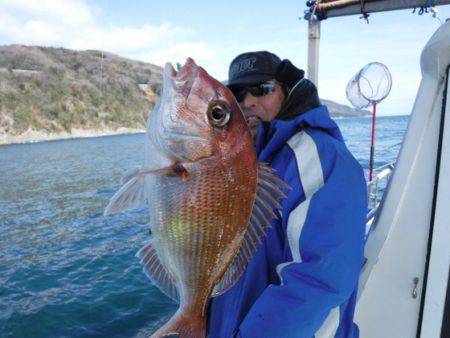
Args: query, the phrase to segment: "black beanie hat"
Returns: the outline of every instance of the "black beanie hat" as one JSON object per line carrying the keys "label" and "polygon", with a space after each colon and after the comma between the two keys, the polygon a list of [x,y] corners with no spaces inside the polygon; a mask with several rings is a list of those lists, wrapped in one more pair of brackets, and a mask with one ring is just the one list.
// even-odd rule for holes
{"label": "black beanie hat", "polygon": [[260,83],[273,79],[274,79],[277,73],[278,67],[281,62],[280,58],[274,54],[267,51],[257,51],[255,52],[249,52],[238,55],[231,63],[229,68],[228,81],[227,85],[229,88]]}

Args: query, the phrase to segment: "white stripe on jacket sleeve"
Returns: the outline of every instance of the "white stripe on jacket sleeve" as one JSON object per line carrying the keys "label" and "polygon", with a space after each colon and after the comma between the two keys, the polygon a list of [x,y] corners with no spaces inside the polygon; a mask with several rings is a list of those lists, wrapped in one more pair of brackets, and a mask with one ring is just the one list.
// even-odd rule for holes
{"label": "white stripe on jacket sleeve", "polygon": [[297,163],[300,179],[305,195],[306,199],[295,208],[289,215],[287,226],[287,236],[289,245],[293,259],[293,261],[283,263],[277,266],[277,271],[282,282],[281,270],[286,266],[295,262],[301,262],[299,243],[301,233],[309,207],[310,201],[315,192],[319,190],[324,185],[323,172],[316,144],[310,135],[308,135],[305,131],[301,131],[290,138],[287,143],[294,152]]}
{"label": "white stripe on jacket sleeve", "polygon": [[[299,243],[300,237],[307,215],[311,199],[315,193],[324,185],[323,171],[316,144],[310,135],[308,135],[305,131],[301,131],[289,139],[287,143],[293,151],[296,159],[301,183],[305,194],[305,200],[296,207],[289,215],[287,226],[287,237],[293,260],[277,265],[277,271],[282,285],[283,279],[281,273],[283,268],[293,263],[299,263],[302,261],[300,253]],[[339,305],[331,310],[321,327],[316,333],[316,337],[333,337],[339,325]]]}

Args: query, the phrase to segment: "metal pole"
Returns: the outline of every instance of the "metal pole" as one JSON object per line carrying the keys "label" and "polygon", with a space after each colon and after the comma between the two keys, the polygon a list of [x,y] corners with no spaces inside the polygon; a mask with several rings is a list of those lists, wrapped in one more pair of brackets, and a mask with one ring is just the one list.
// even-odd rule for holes
{"label": "metal pole", "polygon": [[319,60],[320,35],[320,21],[312,18],[308,22],[308,66],[307,71],[308,79],[314,83],[318,88],[318,82]]}
{"label": "metal pole", "polygon": [[[411,8],[429,6],[431,2],[426,0],[381,0],[377,1],[364,1],[364,12],[369,13],[398,10]],[[359,1],[355,4],[348,4],[342,7],[336,8],[336,5],[347,3],[341,0],[339,1],[329,2],[319,5],[319,8],[326,11],[326,17],[328,18],[342,16],[361,14],[361,5]],[[450,0],[434,0],[432,5],[436,6],[450,4]]]}

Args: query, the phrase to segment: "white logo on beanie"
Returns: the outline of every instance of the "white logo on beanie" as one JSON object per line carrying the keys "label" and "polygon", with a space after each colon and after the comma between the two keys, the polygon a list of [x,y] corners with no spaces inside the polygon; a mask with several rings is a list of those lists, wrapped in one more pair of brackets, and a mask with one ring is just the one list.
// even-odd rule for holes
{"label": "white logo on beanie", "polygon": [[254,67],[254,65],[256,61],[256,57],[252,57],[245,59],[236,63],[232,65],[230,71],[231,75],[230,78],[234,78],[238,76],[238,74],[245,72],[252,71]]}

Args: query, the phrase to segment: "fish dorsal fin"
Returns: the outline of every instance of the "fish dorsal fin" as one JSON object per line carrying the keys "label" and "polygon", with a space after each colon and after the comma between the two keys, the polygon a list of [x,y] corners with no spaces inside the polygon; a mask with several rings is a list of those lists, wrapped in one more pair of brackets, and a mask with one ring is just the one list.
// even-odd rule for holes
{"label": "fish dorsal fin", "polygon": [[136,257],[140,258],[140,262],[143,266],[143,271],[152,282],[164,293],[169,297],[174,300],[178,302],[179,300],[178,292],[171,276],[161,263],[159,259],[156,251],[153,245],[152,240],[150,240],[136,253]]}
{"label": "fish dorsal fin", "polygon": [[232,287],[245,270],[262,237],[266,235],[265,229],[269,227],[271,219],[276,218],[275,208],[280,210],[281,206],[278,201],[286,196],[281,189],[289,189],[288,185],[275,175],[275,171],[266,164],[260,163],[258,167],[258,177],[256,194],[251,217],[246,232],[242,241],[241,246],[232,263],[220,281],[214,288],[211,296],[214,297],[222,294]]}

